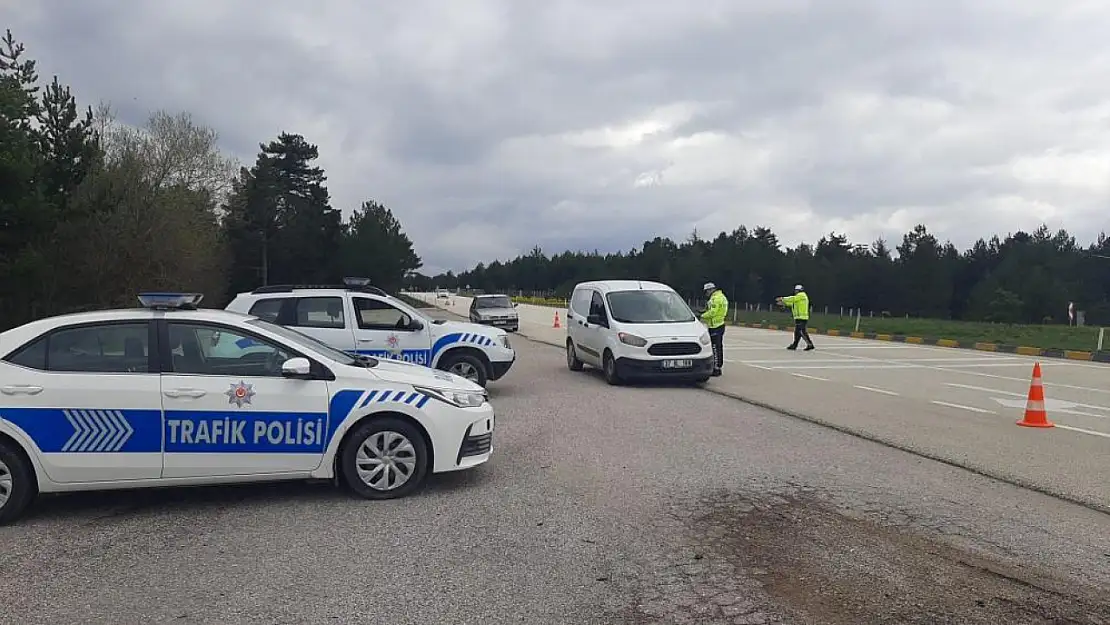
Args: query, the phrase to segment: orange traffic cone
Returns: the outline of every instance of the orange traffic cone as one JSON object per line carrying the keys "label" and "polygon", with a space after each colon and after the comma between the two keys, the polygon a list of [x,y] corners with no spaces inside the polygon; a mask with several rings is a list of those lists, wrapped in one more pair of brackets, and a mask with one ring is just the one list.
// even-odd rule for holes
{"label": "orange traffic cone", "polygon": [[559,315],[558,311],[555,311],[554,317],[553,328],[561,328],[560,318]]}
{"label": "orange traffic cone", "polygon": [[1023,419],[1017,422],[1017,425],[1027,427],[1050,428],[1056,425],[1048,420],[1045,405],[1045,400],[1039,362],[1035,362],[1031,382],[1028,394],[1027,404]]}

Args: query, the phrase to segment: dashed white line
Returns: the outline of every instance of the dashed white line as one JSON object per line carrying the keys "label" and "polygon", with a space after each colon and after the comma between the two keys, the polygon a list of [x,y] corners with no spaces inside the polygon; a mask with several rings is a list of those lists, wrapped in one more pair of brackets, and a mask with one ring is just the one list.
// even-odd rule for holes
{"label": "dashed white line", "polygon": [[828,381],[828,379],[795,372],[791,374],[797,377],[815,380],[820,381]]}
{"label": "dashed white line", "polygon": [[1110,438],[1110,433],[1107,433],[1084,429],[1066,425],[1056,424],[1056,427],[1067,430],[1106,438]]}
{"label": "dashed white line", "polygon": [[892,391],[859,385],[854,385],[854,388],[887,395],[894,396],[900,396],[900,394]]}
{"label": "dashed white line", "polygon": [[941,401],[937,400],[933,400],[931,403],[938,405],[971,411],[980,413],[995,414],[994,411],[958,404]]}

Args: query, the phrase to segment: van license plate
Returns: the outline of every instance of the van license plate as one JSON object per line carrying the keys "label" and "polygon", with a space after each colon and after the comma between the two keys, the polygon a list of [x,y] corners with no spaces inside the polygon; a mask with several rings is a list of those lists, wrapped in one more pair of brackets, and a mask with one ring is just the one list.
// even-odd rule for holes
{"label": "van license plate", "polygon": [[662,361],[662,367],[666,369],[672,369],[691,368],[693,365],[693,361],[689,359],[681,359],[675,360],[666,360]]}

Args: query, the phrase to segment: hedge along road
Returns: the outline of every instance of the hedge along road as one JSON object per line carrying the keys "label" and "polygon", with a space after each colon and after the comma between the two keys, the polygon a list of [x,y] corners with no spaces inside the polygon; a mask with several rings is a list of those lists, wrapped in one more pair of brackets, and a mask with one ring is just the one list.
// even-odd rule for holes
{"label": "hedge along road", "polygon": [[[1019,427],[1015,422],[1022,418],[1035,357],[839,337],[813,336],[817,351],[785,351],[791,335],[778,331],[729,326],[725,336],[725,374],[708,382],[705,389],[734,397],[832,427],[1110,513],[1110,365],[1042,358],[1041,362],[1048,414],[1057,427],[1046,429]],[[561,347],[565,346],[565,309],[519,304],[520,335]],[[465,316],[471,299],[453,296],[447,310]],[[432,294],[416,294],[417,298],[433,303]],[[552,327],[557,312],[562,328]]]}

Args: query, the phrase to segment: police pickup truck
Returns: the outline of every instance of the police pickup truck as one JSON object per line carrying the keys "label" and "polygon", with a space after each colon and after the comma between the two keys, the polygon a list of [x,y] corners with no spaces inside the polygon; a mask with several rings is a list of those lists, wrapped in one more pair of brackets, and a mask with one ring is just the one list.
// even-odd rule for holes
{"label": "police pickup truck", "polygon": [[469,469],[489,461],[495,415],[483,388],[456,375],[410,364],[344,353],[302,334],[257,318],[216,309],[195,309],[199,294],[141,294],[142,308],[81,313],[43,319],[0,333],[0,525],[18,518],[37,493],[252,482],[293,479],[333,479],[369,500],[403,497],[421,486],[428,474]]}
{"label": "police pickup truck", "polygon": [[237,295],[225,309],[253,315],[274,323],[296,329],[337,349],[384,359],[401,360],[454,373],[486,388],[488,381],[501,379],[515,362],[515,353],[505,330],[476,324],[430,319],[402,301],[370,285],[366,278],[346,278],[342,286],[269,285]]}

